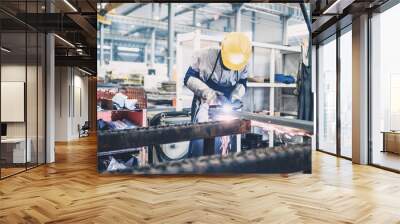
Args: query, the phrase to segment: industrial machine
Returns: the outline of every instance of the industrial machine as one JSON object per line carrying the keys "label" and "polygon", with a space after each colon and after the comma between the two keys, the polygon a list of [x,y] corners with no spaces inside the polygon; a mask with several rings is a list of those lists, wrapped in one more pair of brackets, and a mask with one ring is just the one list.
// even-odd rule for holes
{"label": "industrial machine", "polygon": [[[155,145],[149,150],[155,150],[157,158],[159,162],[163,162],[177,160],[185,159],[188,155],[190,141],[184,141],[182,142],[178,142],[166,144],[159,145]],[[190,123],[191,118],[190,117],[190,110],[184,110],[176,113],[176,111],[164,112],[157,114],[150,119],[149,124],[151,126],[178,124],[185,124]]]}

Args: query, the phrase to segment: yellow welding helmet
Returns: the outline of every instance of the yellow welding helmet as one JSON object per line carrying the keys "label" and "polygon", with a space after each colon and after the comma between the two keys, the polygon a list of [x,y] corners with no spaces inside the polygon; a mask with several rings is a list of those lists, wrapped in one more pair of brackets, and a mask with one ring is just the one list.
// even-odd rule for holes
{"label": "yellow welding helmet", "polygon": [[244,68],[248,62],[251,55],[251,43],[248,37],[244,33],[238,32],[231,32],[225,36],[222,42],[221,47],[221,55],[223,64],[228,68],[232,70],[240,70]]}

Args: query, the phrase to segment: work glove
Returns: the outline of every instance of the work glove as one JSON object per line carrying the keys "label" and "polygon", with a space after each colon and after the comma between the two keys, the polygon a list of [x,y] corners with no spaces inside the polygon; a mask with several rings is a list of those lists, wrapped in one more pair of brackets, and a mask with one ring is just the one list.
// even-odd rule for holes
{"label": "work glove", "polygon": [[190,78],[188,79],[186,85],[196,96],[200,97],[203,101],[210,105],[216,103],[218,98],[222,93],[215,91],[202,81],[200,79],[192,77],[188,77]]}
{"label": "work glove", "polygon": [[240,101],[240,103],[242,98],[245,94],[245,88],[243,84],[237,84],[231,94],[231,102]]}

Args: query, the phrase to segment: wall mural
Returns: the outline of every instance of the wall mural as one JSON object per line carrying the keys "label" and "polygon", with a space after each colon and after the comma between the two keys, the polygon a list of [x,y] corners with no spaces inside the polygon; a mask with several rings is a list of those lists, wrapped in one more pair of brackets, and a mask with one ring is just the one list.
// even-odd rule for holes
{"label": "wall mural", "polygon": [[[101,173],[168,174],[269,173],[311,172],[311,138],[314,122],[305,120],[312,109],[312,95],[305,97],[305,93],[311,93],[310,67],[308,61],[308,49],[309,33],[299,4],[258,4],[246,3],[240,7],[242,32],[235,31],[233,14],[238,10],[234,4],[221,3],[217,5],[204,3],[158,4],[127,3],[114,6],[110,4],[99,4],[98,33],[98,77],[97,90],[98,170]],[[295,13],[285,22],[275,16],[257,11],[257,7],[275,7],[283,17],[289,8]],[[170,10],[175,11],[173,41],[168,42],[168,14]],[[277,37],[264,35],[265,30],[271,33],[280,33]],[[282,33],[283,25],[287,33],[283,41]],[[197,13],[197,21],[192,14],[195,9]],[[309,11],[307,3],[304,8]]]}

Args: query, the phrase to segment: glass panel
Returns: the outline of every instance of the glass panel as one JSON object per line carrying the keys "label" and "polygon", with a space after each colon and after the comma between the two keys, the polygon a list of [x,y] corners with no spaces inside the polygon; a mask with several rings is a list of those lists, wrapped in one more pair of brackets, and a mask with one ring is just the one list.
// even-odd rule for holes
{"label": "glass panel", "polygon": [[336,153],[336,41],[335,39],[320,46],[318,50],[318,94],[318,122],[319,126],[318,133],[318,144],[320,150],[326,151],[332,153]]}
{"label": "glass panel", "polygon": [[341,131],[341,148],[341,155],[347,157],[352,158],[352,34],[351,30],[348,32],[343,34],[340,38],[340,70],[341,68],[340,77],[340,109]]}
{"label": "glass panel", "polygon": [[[27,97],[26,101],[27,107],[26,106],[27,114],[27,142],[28,146],[26,150],[31,151],[30,156],[31,156],[30,161],[27,165],[29,169],[31,167],[37,166],[39,157],[38,150],[38,85],[39,67],[38,69],[39,61],[39,34],[35,30],[31,30],[27,29],[27,51],[28,55],[27,68]],[[29,13],[37,13],[41,11],[41,4],[37,1],[32,2],[27,2],[27,6],[26,11]],[[35,15],[31,20],[36,20],[39,18]]]}
{"label": "glass panel", "polygon": [[26,58],[26,33],[2,33],[1,38],[1,43],[3,48],[8,50],[1,50],[1,119],[3,128],[1,144],[2,170],[2,177],[8,176],[25,170],[25,162],[30,160],[30,151],[26,152],[26,140],[25,105],[26,73],[27,75]]}
{"label": "glass panel", "polygon": [[400,33],[393,27],[398,27],[398,21],[400,21],[400,3],[392,8],[384,12],[373,17],[372,21],[372,70],[371,85],[372,89],[371,104],[371,116],[372,123],[371,127],[372,139],[372,163],[393,169],[400,170],[400,108],[398,96],[400,95],[400,64],[398,58],[398,52],[400,52]]}
{"label": "glass panel", "polygon": [[45,34],[39,34],[38,53],[39,60],[38,67],[38,80],[37,78],[38,84],[38,144],[37,142],[38,148],[38,164],[42,164],[45,163],[45,86],[45,61],[46,57],[45,46]]}
{"label": "glass panel", "polygon": [[26,84],[27,92],[26,98],[27,108],[26,106],[27,114],[27,150],[32,152],[27,154],[31,157],[28,161],[28,167],[32,167],[37,165],[38,156],[37,151],[37,126],[38,128],[37,119],[37,89],[38,69],[37,65],[38,61],[38,48],[37,50],[38,42],[38,37],[36,32],[27,32],[28,44],[28,52],[27,75],[27,80]]}

